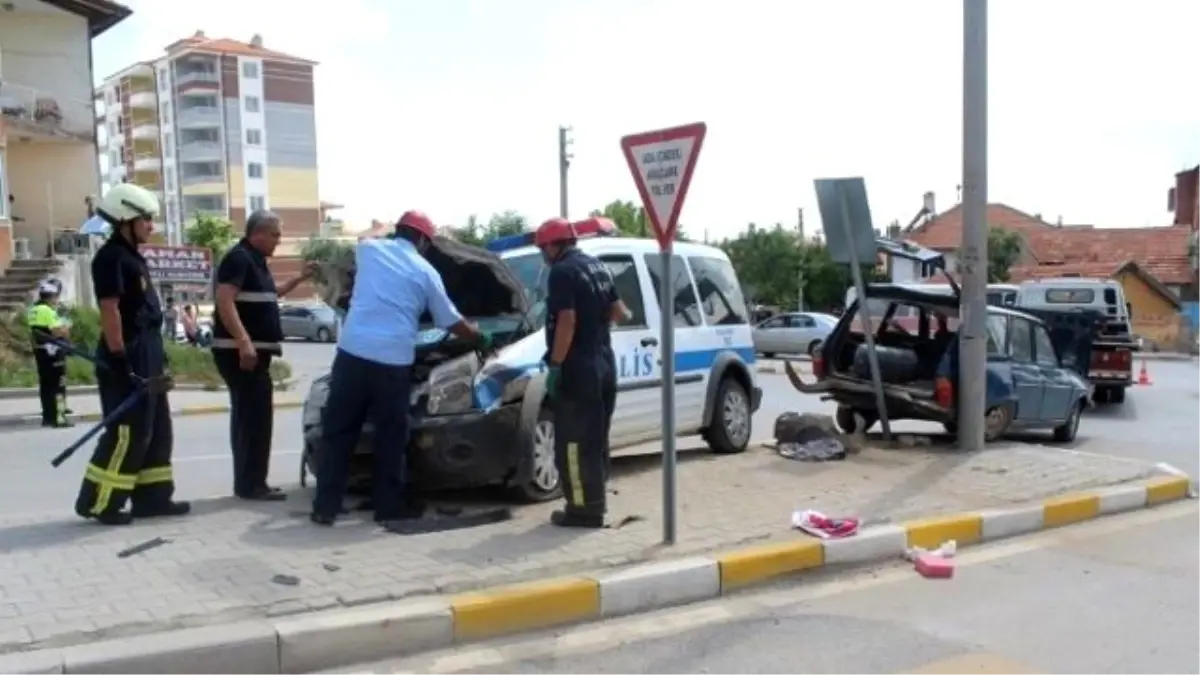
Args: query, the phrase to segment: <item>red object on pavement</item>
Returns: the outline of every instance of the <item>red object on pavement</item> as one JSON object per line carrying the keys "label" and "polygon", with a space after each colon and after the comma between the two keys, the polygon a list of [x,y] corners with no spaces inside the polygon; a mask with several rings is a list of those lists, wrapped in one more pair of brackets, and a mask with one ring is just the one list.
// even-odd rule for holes
{"label": "red object on pavement", "polygon": [[953,577],[954,571],[954,561],[932,554],[926,554],[918,557],[915,562],[914,566],[917,572],[926,578],[949,578]]}

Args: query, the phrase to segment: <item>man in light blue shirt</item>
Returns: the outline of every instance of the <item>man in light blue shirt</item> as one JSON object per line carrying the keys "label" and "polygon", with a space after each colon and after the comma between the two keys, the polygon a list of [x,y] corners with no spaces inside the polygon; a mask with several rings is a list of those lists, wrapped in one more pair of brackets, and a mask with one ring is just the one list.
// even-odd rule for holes
{"label": "man in light blue shirt", "polygon": [[394,238],[362,240],[357,246],[355,278],[348,312],[339,337],[323,421],[323,449],[311,519],[319,525],[332,525],[341,511],[350,461],[366,420],[375,426],[373,501],[377,523],[421,516],[421,509],[405,493],[406,452],[409,435],[411,372],[422,313],[428,309],[436,326],[474,343],[484,351],[491,349],[490,338],[465,321],[447,295],[439,272],[423,257],[436,233],[430,218],[417,211],[408,211],[397,222]]}

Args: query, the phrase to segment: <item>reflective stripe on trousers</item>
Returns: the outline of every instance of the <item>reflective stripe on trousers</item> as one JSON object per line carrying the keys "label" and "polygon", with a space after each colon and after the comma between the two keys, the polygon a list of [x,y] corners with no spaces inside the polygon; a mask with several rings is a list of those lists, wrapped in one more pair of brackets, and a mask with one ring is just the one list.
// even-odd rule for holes
{"label": "reflective stripe on trousers", "polygon": [[117,440],[106,469],[99,467],[94,464],[88,464],[85,473],[85,479],[96,484],[98,489],[95,502],[91,510],[92,515],[100,515],[106,511],[114,490],[121,490],[132,491],[137,483],[138,478],[136,474],[120,474],[120,468],[125,459],[129,448],[131,433],[131,427],[127,424],[122,424],[117,427]]}

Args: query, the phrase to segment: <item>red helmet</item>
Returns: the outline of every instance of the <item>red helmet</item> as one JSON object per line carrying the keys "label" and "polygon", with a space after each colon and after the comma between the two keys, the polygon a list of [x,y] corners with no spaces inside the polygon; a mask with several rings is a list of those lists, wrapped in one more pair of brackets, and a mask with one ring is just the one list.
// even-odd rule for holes
{"label": "red helmet", "polygon": [[577,236],[574,226],[567,220],[562,218],[553,218],[541,224],[535,232],[535,245],[540,248],[549,245],[572,241],[576,240]]}
{"label": "red helmet", "polygon": [[397,229],[403,227],[412,228],[430,239],[436,238],[436,229],[433,223],[424,212],[416,210],[411,210],[404,213],[396,224]]}

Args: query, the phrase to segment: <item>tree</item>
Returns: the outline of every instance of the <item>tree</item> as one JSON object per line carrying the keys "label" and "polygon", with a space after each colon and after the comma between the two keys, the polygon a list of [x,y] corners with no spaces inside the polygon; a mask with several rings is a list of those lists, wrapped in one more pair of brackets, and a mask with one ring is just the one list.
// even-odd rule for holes
{"label": "tree", "polygon": [[996,227],[989,227],[988,234],[988,283],[1004,283],[1010,280],[1010,269],[1021,258],[1023,247],[1023,239],[1019,233]]}
{"label": "tree", "polygon": [[514,211],[509,210],[501,213],[493,214],[486,225],[484,235],[486,242],[502,237],[510,236],[530,231],[527,219],[522,215]]}
{"label": "tree", "polygon": [[652,229],[644,208],[629,201],[614,200],[599,210],[593,210],[589,215],[593,217],[603,217],[613,221],[617,228],[620,237],[653,237]]}
{"label": "tree", "polygon": [[185,230],[185,238],[189,244],[209,249],[212,253],[214,261],[220,258],[238,239],[237,233],[232,223],[228,220],[213,214],[203,212],[196,215]]}

